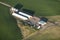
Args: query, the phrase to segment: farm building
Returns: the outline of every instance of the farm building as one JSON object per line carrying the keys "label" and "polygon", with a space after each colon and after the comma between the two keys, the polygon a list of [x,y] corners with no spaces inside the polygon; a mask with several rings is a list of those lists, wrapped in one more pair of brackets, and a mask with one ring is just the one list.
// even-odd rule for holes
{"label": "farm building", "polygon": [[[48,20],[47,18],[43,17],[39,18],[39,17],[34,16],[34,12],[30,10],[24,9],[22,9],[22,11],[17,8],[12,7],[11,9],[12,13],[12,16],[19,18],[21,21],[22,19],[24,23],[29,25],[33,27],[37,27],[35,28],[40,29],[41,27],[42,26],[46,24]],[[20,9],[21,9],[21,8],[20,7]]]}

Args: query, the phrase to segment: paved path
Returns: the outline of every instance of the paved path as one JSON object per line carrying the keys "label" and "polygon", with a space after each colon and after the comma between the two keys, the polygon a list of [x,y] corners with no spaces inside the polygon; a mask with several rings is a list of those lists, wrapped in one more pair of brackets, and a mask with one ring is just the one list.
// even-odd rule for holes
{"label": "paved path", "polygon": [[8,7],[13,7],[11,5],[1,2],[0,3],[1,4]]}

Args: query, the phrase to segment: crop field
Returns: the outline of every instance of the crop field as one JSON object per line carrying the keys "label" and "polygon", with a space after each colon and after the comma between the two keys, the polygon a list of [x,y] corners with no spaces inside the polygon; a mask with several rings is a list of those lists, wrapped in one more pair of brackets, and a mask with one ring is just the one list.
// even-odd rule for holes
{"label": "crop field", "polygon": [[[23,4],[23,8],[26,8],[26,9],[31,9],[31,10],[35,11],[35,14],[36,16],[56,16],[56,15],[60,15],[60,0],[0,0],[1,2],[7,3],[13,6],[15,6],[17,3],[20,3]],[[17,26],[16,20],[11,16],[9,12],[9,8],[8,7],[6,7],[0,4],[0,40],[21,40],[22,39],[22,34],[21,32]],[[45,37],[49,38],[49,37],[47,37],[47,33],[46,36],[43,35],[43,36],[39,36],[38,38],[36,37],[36,40],[39,40],[39,37],[41,37],[41,40],[44,40],[45,39]],[[59,40],[59,38],[55,40]],[[51,38],[49,40],[51,40]],[[46,39],[46,40],[48,40],[48,39]],[[44,39],[43,38],[44,37]],[[48,35],[49,35],[49,34]]]}
{"label": "crop field", "polygon": [[20,30],[17,26],[16,20],[9,14],[9,9],[6,7],[2,5],[0,5],[0,40],[17,40],[22,38],[22,35]]}

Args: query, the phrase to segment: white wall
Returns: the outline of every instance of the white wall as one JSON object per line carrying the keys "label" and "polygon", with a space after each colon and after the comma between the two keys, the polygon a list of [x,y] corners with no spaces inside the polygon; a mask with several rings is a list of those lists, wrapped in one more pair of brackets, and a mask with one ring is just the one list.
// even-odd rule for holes
{"label": "white wall", "polygon": [[27,18],[15,13],[12,13],[12,15],[16,17],[21,19],[22,20],[28,20],[28,18]]}

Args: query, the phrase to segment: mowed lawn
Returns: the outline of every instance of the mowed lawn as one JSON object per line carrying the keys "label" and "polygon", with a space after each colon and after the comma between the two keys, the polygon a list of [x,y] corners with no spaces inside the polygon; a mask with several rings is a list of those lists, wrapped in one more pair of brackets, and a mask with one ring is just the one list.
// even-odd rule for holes
{"label": "mowed lawn", "polygon": [[2,5],[0,5],[0,40],[21,40],[22,38],[22,34],[20,30],[17,25],[16,20],[10,15],[8,7],[6,7]]}
{"label": "mowed lawn", "polygon": [[[36,12],[35,15],[40,16],[51,16],[60,15],[60,0],[0,0],[1,1],[9,4],[13,6],[14,6],[18,3],[24,4],[23,5],[24,7],[22,8],[25,8],[33,10]],[[21,34],[22,36],[21,31],[17,31],[20,29],[18,27],[17,29],[16,21],[11,15],[10,17],[9,11],[10,10],[6,7],[2,5],[0,5],[0,40],[21,40],[22,37]],[[50,40],[52,39],[48,36],[49,34],[47,36],[47,32],[45,36],[44,37],[44,35],[40,37],[40,35],[38,38],[38,36],[32,39],[36,40],[45,40],[45,38],[46,36],[46,38],[50,38],[49,40]],[[58,40],[60,39],[58,38],[57,38]],[[37,39],[35,39],[35,38],[36,38]],[[42,39],[40,39],[40,38],[41,38]],[[47,40],[49,39],[46,39]]]}

